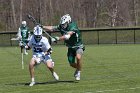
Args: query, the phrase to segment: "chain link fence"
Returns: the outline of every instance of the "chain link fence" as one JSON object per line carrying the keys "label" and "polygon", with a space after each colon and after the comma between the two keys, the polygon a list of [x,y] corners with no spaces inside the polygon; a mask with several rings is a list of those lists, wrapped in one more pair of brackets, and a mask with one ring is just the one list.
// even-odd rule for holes
{"label": "chain link fence", "polygon": [[[114,29],[111,28],[107,29],[81,29],[82,37],[83,41],[85,45],[94,44],[136,44],[140,43],[140,28],[112,28]],[[18,45],[18,41],[13,41],[10,39],[16,37],[17,32],[12,32],[12,31],[10,32],[0,32],[0,46],[16,46]],[[50,35],[55,36],[61,36],[60,32],[52,32],[54,33],[50,33]],[[64,42],[62,41],[60,41],[56,44],[63,45],[64,45]],[[43,35],[47,37],[50,41],[50,38],[44,33]],[[55,45],[54,43],[53,45]]]}

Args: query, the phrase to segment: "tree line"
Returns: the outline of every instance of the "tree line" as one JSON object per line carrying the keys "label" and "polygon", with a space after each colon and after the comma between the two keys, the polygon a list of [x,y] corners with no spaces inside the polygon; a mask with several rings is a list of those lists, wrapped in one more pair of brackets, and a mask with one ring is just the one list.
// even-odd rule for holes
{"label": "tree line", "polygon": [[87,28],[116,27],[130,27],[139,26],[140,24],[140,0],[0,0],[0,31],[15,31],[19,27],[22,20],[26,20],[29,26],[33,27],[33,23],[27,18],[27,14],[30,14],[34,16],[38,21],[39,22],[45,25],[55,25],[59,24],[60,17],[67,13],[71,15],[72,19],[77,22],[79,27],[82,28]]}

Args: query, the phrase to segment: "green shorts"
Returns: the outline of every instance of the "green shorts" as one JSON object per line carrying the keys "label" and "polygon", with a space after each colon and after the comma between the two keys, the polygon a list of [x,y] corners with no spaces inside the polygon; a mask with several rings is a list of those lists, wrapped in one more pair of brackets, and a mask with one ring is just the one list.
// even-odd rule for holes
{"label": "green shorts", "polygon": [[73,63],[75,63],[75,59],[77,53],[78,54],[82,55],[84,50],[83,48],[76,48],[78,49],[74,48],[68,48],[68,50],[67,54],[68,60],[70,64]]}

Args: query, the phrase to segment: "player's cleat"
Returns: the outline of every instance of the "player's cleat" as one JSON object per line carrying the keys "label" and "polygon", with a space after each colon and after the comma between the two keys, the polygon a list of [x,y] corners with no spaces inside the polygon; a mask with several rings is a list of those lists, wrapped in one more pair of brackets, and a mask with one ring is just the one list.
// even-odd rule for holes
{"label": "player's cleat", "polygon": [[31,86],[35,85],[35,82],[33,81],[28,85]]}
{"label": "player's cleat", "polygon": [[78,71],[76,70],[74,73],[74,77],[76,77]]}
{"label": "player's cleat", "polygon": [[53,72],[53,74],[52,74],[55,80],[59,80],[59,76],[55,73],[57,72]]}
{"label": "player's cleat", "polygon": [[76,80],[79,81],[80,79],[80,71],[75,71],[74,75]]}
{"label": "player's cleat", "polygon": [[26,52],[23,54],[28,55],[28,53]]}
{"label": "player's cleat", "polygon": [[75,80],[79,81],[80,79],[80,75],[77,75],[75,78]]}

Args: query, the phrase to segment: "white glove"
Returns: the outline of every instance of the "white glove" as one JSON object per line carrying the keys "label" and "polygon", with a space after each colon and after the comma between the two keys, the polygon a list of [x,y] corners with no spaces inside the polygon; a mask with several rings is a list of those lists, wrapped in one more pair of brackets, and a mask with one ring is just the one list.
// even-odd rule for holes
{"label": "white glove", "polygon": [[52,38],[51,39],[52,42],[56,42],[61,39],[57,36]]}
{"label": "white glove", "polygon": [[56,42],[56,39],[55,38],[51,38],[51,42]]}
{"label": "white glove", "polygon": [[55,37],[54,37],[57,41],[61,39],[57,36]]}

